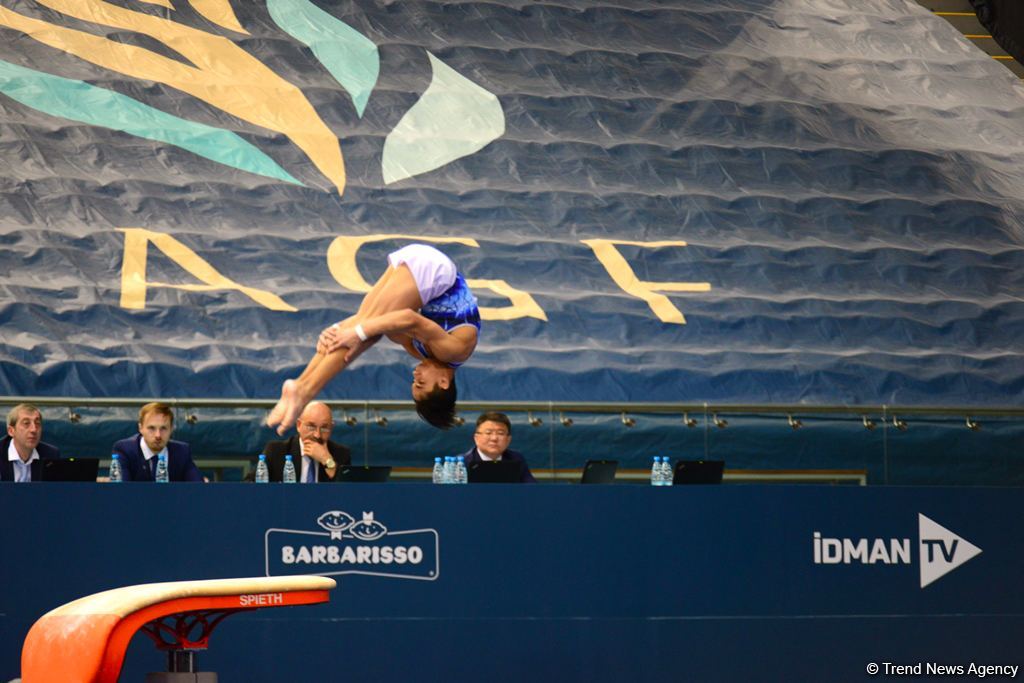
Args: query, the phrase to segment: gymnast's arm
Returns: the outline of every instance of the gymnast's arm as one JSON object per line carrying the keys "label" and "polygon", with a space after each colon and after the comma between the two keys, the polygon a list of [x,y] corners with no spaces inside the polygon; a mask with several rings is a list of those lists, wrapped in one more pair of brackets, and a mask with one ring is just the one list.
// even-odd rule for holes
{"label": "gymnast's arm", "polygon": [[[443,362],[463,362],[470,356],[475,348],[476,336],[475,328],[459,328],[456,334],[450,334],[434,322],[410,309],[400,309],[361,321],[361,330],[367,340],[378,339],[382,335],[406,334],[417,339],[430,349],[431,355],[437,360]],[[353,348],[361,341],[356,326],[338,328],[332,343],[325,345],[328,351],[343,347]]]}

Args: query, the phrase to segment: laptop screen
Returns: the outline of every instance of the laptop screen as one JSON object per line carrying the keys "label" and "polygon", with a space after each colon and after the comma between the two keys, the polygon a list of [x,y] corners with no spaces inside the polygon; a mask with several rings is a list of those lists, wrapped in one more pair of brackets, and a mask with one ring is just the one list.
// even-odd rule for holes
{"label": "laptop screen", "polygon": [[473,483],[520,483],[522,476],[522,464],[517,461],[503,460],[499,461],[482,461],[472,463],[468,469],[468,482]]}
{"label": "laptop screen", "polygon": [[392,468],[391,466],[342,466],[339,475],[341,481],[346,482],[355,482],[382,483],[388,481]]}
{"label": "laptop screen", "polygon": [[673,485],[692,484],[718,484],[722,482],[725,461],[711,460],[701,460],[691,461],[681,460],[676,463],[674,471]]}
{"label": "laptop screen", "polygon": [[67,458],[65,459],[49,459],[41,460],[41,481],[69,481],[96,482],[99,465],[99,458]]}
{"label": "laptop screen", "polygon": [[588,460],[584,466],[581,479],[581,484],[604,484],[613,483],[617,469],[618,461],[612,460]]}

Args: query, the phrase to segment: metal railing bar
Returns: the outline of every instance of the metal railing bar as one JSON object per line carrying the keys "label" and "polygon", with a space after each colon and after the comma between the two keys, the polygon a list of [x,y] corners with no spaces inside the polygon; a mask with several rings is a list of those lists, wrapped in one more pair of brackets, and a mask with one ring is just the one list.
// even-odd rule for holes
{"label": "metal railing bar", "polygon": [[[744,415],[854,416],[871,415],[968,415],[972,417],[1024,417],[1024,407],[955,405],[929,406],[879,404],[843,405],[675,402],[477,401],[459,401],[459,410],[465,412],[496,410],[511,412],[539,411],[551,415],[555,412],[612,414],[624,412],[643,414],[723,413],[731,416]],[[12,405],[24,402],[42,407],[55,406],[84,408],[99,407],[120,407],[137,408],[148,402],[159,401],[176,408],[269,409],[275,404],[275,399],[254,399],[138,397],[110,397],[102,398],[35,396],[2,396],[0,405]],[[335,409],[362,410],[365,416],[371,410],[414,410],[414,402],[406,400],[337,400],[325,399],[325,403]]]}

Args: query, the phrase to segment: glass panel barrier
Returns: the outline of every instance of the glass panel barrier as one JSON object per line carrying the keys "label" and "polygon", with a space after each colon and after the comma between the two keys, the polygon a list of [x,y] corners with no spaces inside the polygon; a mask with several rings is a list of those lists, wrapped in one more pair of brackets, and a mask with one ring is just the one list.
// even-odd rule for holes
{"label": "glass panel barrier", "polygon": [[[962,408],[937,409],[878,407],[861,412],[854,408],[807,406],[804,413],[794,408],[708,406],[704,408],[631,405],[592,406],[575,404],[524,405],[466,404],[460,416],[464,423],[442,432],[419,420],[410,403],[347,403],[335,406],[332,439],[351,448],[353,465],[391,464],[395,481],[428,481],[434,456],[457,455],[473,448],[476,419],[485,410],[504,410],[512,422],[511,448],[523,453],[539,482],[575,482],[587,459],[619,461],[618,482],[646,483],[652,456],[665,456],[673,460],[724,460],[726,483],[763,482],[809,482],[911,485],[1024,485],[1024,457],[1019,446],[1024,436],[1024,411]],[[190,442],[195,458],[206,476],[215,481],[238,481],[266,442],[280,438],[263,424],[269,403],[254,401],[222,406],[210,401],[174,399],[175,439]],[[137,414],[143,400],[89,401],[82,399],[39,399],[44,418],[44,441],[57,445],[65,456],[100,457],[105,469],[113,442],[137,433]]]}

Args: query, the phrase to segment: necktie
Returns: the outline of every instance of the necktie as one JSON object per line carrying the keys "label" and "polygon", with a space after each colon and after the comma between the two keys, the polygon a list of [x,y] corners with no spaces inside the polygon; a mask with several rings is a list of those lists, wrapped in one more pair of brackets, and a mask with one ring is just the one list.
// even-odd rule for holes
{"label": "necktie", "polygon": [[308,465],[306,474],[305,479],[305,483],[315,483],[316,479],[315,478],[317,463],[314,459],[308,457]]}
{"label": "necktie", "polygon": [[156,458],[155,456],[154,458],[144,459],[145,464],[147,477],[149,481],[155,481],[155,475],[154,466],[152,463]]}

